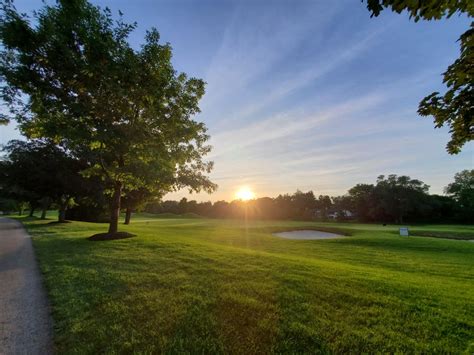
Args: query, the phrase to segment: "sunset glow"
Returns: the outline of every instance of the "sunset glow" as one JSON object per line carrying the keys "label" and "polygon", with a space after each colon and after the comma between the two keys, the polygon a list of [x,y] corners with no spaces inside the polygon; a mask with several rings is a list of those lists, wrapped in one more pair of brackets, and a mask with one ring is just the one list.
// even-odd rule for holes
{"label": "sunset glow", "polygon": [[250,200],[255,198],[255,195],[251,189],[245,186],[243,187],[242,187],[236,192],[235,196],[237,199],[245,201]]}

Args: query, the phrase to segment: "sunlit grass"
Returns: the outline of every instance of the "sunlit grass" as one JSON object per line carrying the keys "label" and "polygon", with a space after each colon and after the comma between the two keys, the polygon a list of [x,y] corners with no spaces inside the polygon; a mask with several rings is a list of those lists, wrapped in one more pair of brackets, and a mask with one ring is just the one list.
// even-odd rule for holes
{"label": "sunlit grass", "polygon": [[[274,221],[243,222],[236,220],[158,218],[148,215],[133,220],[126,230],[139,235],[135,238],[106,242],[90,242],[85,237],[106,230],[106,225],[76,222],[62,225],[45,225],[40,221],[27,221],[27,226],[32,235],[52,303],[58,353],[196,352],[205,353],[332,352],[473,352],[474,345],[474,242],[419,237],[399,238],[396,226]],[[326,228],[343,228],[351,237],[321,241],[293,241],[273,237],[270,232],[276,230],[319,226]],[[467,235],[474,235],[474,228],[467,226],[418,226],[411,231],[441,231]]]}

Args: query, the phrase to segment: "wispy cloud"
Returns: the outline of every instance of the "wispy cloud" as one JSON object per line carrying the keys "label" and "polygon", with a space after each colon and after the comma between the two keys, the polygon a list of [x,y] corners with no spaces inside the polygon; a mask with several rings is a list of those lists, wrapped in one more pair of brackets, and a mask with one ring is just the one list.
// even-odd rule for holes
{"label": "wispy cloud", "polygon": [[[322,30],[331,18],[337,13],[338,5],[328,7],[321,3],[303,1],[293,9],[293,16],[287,13],[288,9],[286,2],[277,2],[269,6],[265,4],[253,7],[243,1],[235,10],[233,18],[227,26],[221,45],[210,64],[206,79],[208,83],[208,93],[203,102],[203,109],[213,110],[215,105],[230,98],[236,99],[236,91],[244,90],[250,86],[256,87],[256,80],[264,79],[265,74],[272,73],[277,65],[281,65],[282,60],[289,58],[309,35],[313,41],[319,41],[322,34]],[[293,21],[297,15],[299,21]]]}
{"label": "wispy cloud", "polygon": [[354,114],[379,104],[385,99],[382,94],[370,94],[359,98],[350,100],[323,110],[306,115],[302,112],[295,111],[289,112],[266,118],[266,119],[252,123],[244,127],[219,133],[213,136],[211,143],[216,147],[215,151],[217,155],[223,155],[254,144],[263,144],[267,141],[287,137],[295,134],[313,129],[325,121]]}

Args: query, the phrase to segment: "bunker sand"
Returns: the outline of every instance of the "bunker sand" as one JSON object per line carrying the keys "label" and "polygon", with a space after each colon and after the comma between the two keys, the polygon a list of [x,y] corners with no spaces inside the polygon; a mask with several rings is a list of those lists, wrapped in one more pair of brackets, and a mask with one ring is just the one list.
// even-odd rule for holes
{"label": "bunker sand", "polygon": [[281,238],[297,240],[322,240],[329,239],[344,238],[344,236],[338,234],[320,231],[314,230],[298,230],[294,231],[288,231],[284,232],[274,233],[274,235]]}

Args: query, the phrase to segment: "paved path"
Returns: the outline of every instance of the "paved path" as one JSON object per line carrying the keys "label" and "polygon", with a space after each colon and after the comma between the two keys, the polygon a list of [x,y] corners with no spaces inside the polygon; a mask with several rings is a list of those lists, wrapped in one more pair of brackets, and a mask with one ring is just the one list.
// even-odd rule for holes
{"label": "paved path", "polygon": [[19,223],[10,219],[0,218],[0,354],[52,354],[52,323],[45,291],[42,284],[41,277],[34,253],[31,239]]}

